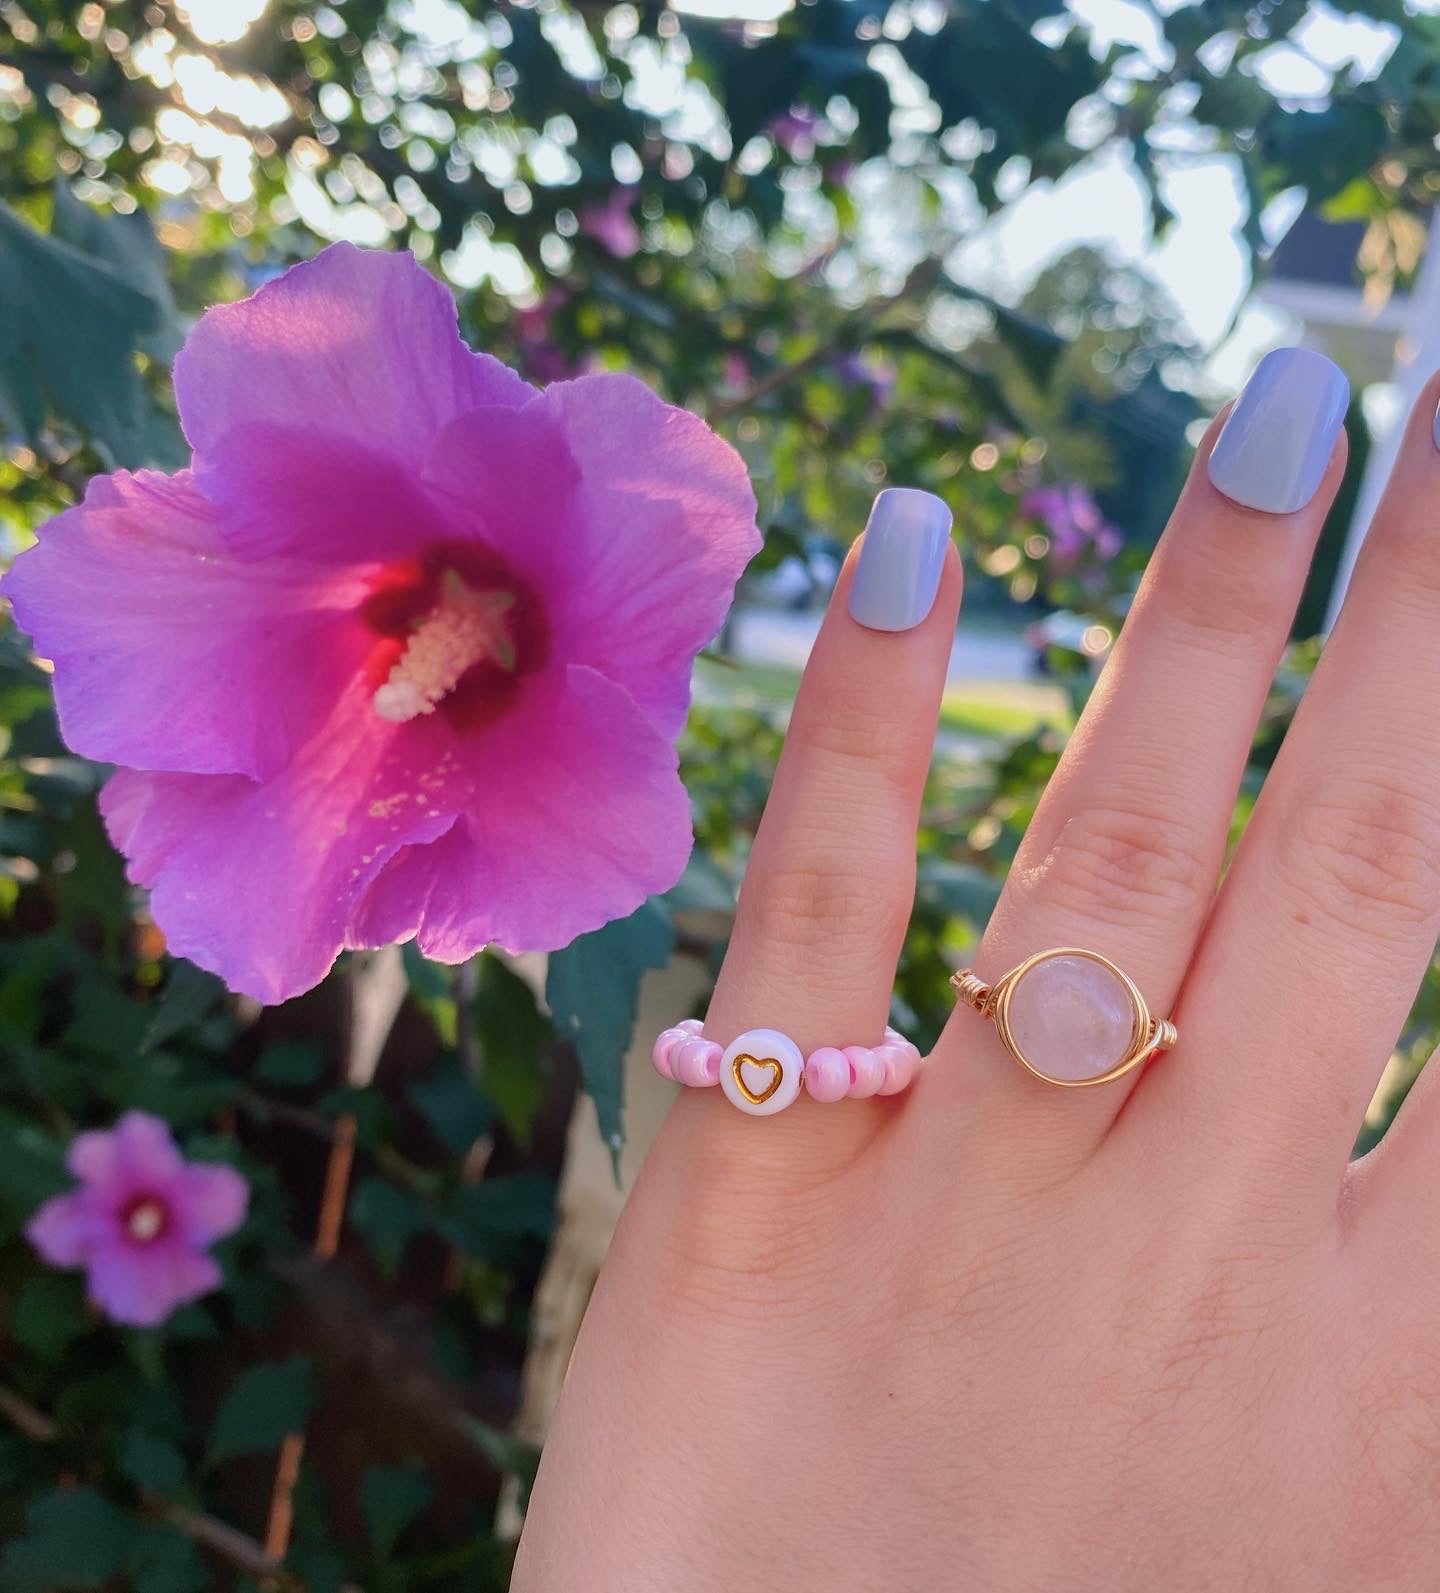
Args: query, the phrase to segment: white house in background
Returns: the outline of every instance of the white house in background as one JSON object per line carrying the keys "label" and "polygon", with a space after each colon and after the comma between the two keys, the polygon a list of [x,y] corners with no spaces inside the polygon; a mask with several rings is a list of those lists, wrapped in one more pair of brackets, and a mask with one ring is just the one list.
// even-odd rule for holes
{"label": "white house in background", "polygon": [[[1366,304],[1356,276],[1356,256],[1364,230],[1362,223],[1328,223],[1309,210],[1301,214],[1275,251],[1258,297],[1264,302],[1304,322],[1304,342],[1332,357],[1347,373],[1356,392],[1380,382],[1396,389],[1395,422],[1375,435],[1329,607],[1329,619],[1333,621],[1398,447],[1401,425],[1426,379],[1440,366],[1440,247],[1427,248],[1412,292],[1394,295],[1378,309]],[[1438,236],[1433,215],[1429,235]]]}

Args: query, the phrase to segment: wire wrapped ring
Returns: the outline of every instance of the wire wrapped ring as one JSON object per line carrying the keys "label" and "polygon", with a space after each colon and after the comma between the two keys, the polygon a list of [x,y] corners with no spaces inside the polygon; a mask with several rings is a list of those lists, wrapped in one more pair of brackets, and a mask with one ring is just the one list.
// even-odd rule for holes
{"label": "wire wrapped ring", "polygon": [[950,978],[958,999],[993,1022],[1002,1044],[1020,1066],[1045,1083],[1067,1088],[1085,1087],[1114,1081],[1158,1052],[1173,1047],[1179,1038],[1173,1022],[1153,1016],[1137,986],[1118,966],[1097,952],[1067,946],[1037,953],[992,983],[986,983],[971,968],[961,970]]}

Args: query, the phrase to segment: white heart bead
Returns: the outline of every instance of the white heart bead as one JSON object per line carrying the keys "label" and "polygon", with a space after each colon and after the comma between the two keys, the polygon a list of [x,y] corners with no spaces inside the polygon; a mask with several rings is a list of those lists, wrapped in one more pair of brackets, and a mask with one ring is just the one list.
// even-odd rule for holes
{"label": "white heart bead", "polygon": [[751,1029],[736,1037],[724,1051],[720,1068],[720,1085],[728,1100],[740,1110],[750,1115],[763,1116],[773,1115],[791,1105],[801,1090],[804,1059],[795,1043],[779,1031],[768,1029]]}

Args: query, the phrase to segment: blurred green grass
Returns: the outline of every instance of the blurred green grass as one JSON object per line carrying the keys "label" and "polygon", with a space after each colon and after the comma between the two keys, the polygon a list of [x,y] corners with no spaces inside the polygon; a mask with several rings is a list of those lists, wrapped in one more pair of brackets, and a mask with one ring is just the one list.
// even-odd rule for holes
{"label": "blurred green grass", "polygon": [[[1072,723],[1069,703],[1063,691],[1050,683],[1034,681],[974,681],[949,685],[942,700],[940,725],[943,732],[971,739],[998,741],[1029,734],[1043,725],[1067,731]],[[712,699],[783,708],[793,702],[802,672],[786,664],[746,662],[738,664],[709,654],[697,660],[696,689]]]}

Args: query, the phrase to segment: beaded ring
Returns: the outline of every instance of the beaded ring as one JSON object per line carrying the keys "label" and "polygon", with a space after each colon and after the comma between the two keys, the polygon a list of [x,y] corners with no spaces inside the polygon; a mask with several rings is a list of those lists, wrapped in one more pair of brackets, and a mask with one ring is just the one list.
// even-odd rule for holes
{"label": "beaded ring", "polygon": [[731,1104],[750,1115],[770,1116],[793,1104],[803,1087],[815,1101],[826,1102],[900,1093],[911,1083],[923,1060],[914,1045],[888,1026],[880,1046],[821,1047],[805,1058],[790,1037],[773,1029],[758,1028],[745,1031],[724,1048],[703,1036],[701,1021],[689,1018],[659,1034],[652,1050],[652,1062],[661,1076],[695,1089],[719,1086]]}

